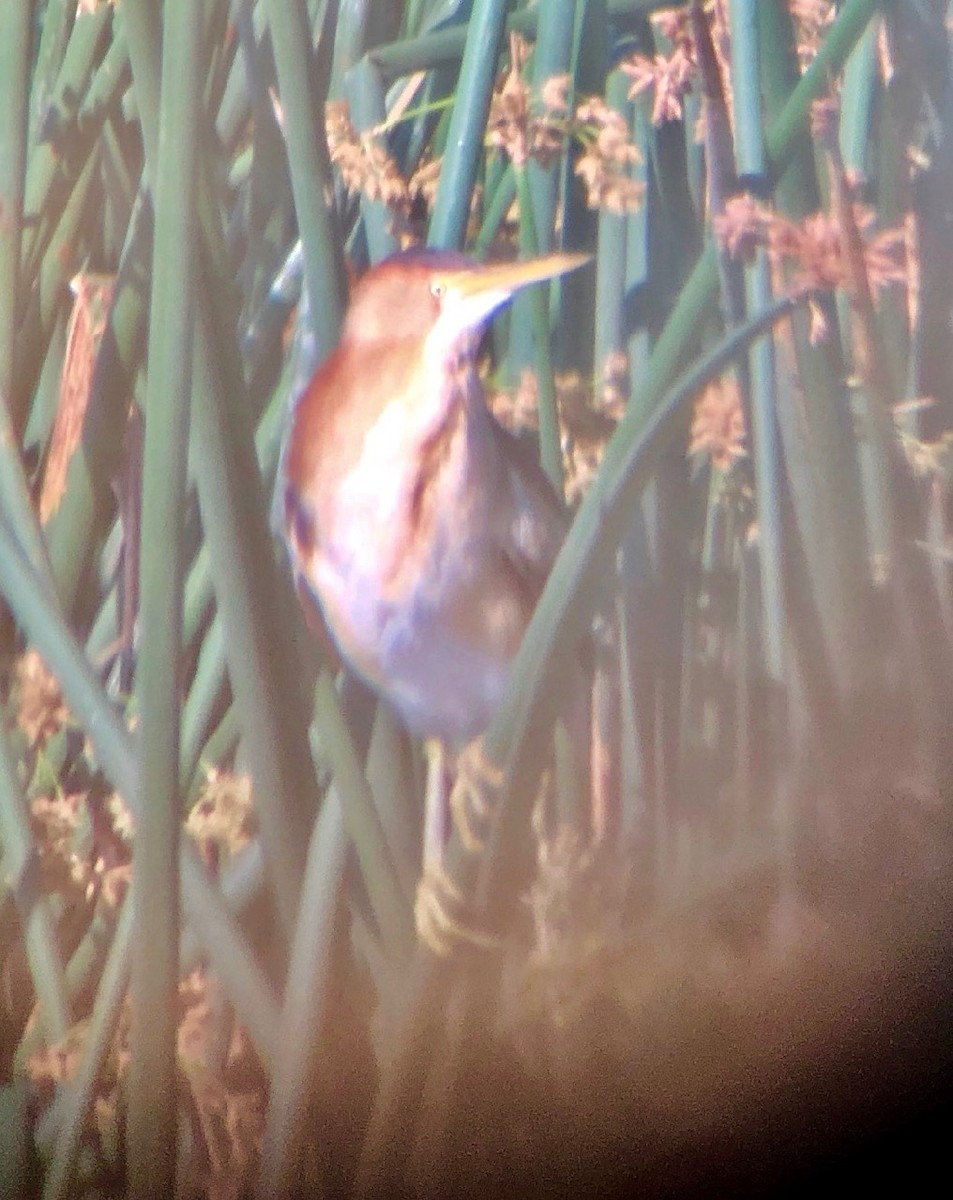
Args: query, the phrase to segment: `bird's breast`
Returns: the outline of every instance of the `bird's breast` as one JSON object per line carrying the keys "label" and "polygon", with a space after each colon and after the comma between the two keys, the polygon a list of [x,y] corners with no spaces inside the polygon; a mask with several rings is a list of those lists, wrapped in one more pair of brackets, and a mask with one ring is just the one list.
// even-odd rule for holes
{"label": "bird's breast", "polygon": [[529,614],[496,542],[493,506],[502,500],[484,463],[472,463],[472,432],[461,407],[458,420],[429,445],[407,446],[399,418],[386,413],[365,438],[359,460],[339,478],[333,497],[318,515],[319,533],[298,570],[317,599],[341,654],[379,691],[387,697],[413,731],[461,744],[486,727],[505,687],[509,662],[519,643]]}
{"label": "bird's breast", "polygon": [[518,537],[520,508],[539,506],[534,492],[516,487],[514,466],[482,401],[479,384],[467,363],[435,364],[396,350],[378,364],[381,402],[357,409],[331,403],[338,387],[358,369],[351,357],[338,355],[317,380],[297,410],[288,459],[285,523],[300,588],[317,602],[342,656],[393,704],[411,730],[454,743],[466,742],[486,727],[501,698],[512,661],[539,593],[522,560],[533,557]]}

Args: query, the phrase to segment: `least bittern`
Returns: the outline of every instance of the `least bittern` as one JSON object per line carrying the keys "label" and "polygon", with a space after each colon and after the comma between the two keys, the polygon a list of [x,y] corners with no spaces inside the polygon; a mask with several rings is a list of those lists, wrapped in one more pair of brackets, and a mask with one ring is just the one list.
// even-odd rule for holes
{"label": "least bittern", "polygon": [[[566,510],[533,455],[491,416],[477,370],[477,350],[487,319],[520,287],[568,272],[587,260],[582,254],[556,254],[525,261],[482,265],[453,252],[413,251],[390,258],[366,273],[356,286],[337,348],[318,370],[294,408],[284,459],[283,506],[286,535],[298,589],[306,608],[318,607],[343,658],[388,700],[412,732],[458,750],[485,730],[501,699],[510,667],[565,533]],[[425,833],[425,874],[440,850]]]}

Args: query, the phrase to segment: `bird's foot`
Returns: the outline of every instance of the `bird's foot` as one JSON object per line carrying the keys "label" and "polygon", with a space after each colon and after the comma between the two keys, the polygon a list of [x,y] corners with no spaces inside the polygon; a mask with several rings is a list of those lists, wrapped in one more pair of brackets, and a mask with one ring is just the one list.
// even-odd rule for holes
{"label": "bird's foot", "polygon": [[469,923],[465,917],[466,899],[439,862],[426,863],[416,890],[414,915],[418,938],[440,957],[448,957],[459,943],[490,950],[499,944],[499,939]]}
{"label": "bird's foot", "polygon": [[471,853],[480,853],[485,846],[493,813],[492,800],[503,785],[503,773],[485,757],[482,738],[473,742],[462,751],[456,763],[456,777],[451,792],[449,802],[454,824],[466,849]]}

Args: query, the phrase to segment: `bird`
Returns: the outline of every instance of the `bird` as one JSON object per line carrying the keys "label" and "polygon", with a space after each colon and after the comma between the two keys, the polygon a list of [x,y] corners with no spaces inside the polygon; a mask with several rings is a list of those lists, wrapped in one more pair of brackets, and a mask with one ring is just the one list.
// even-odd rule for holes
{"label": "bird", "polygon": [[[283,530],[298,595],[311,625],[326,628],[341,658],[390,704],[409,731],[457,753],[484,733],[502,699],[510,668],[568,527],[567,509],[530,448],[498,422],[489,409],[478,369],[478,348],[491,317],[519,289],[575,270],[590,259],[586,254],[559,252],[524,260],[483,264],[457,252],[419,248],[393,255],[368,270],[355,285],[337,346],[318,368],[293,405],[283,453],[280,502]],[[426,821],[424,865],[439,857],[442,822],[431,810]]]}

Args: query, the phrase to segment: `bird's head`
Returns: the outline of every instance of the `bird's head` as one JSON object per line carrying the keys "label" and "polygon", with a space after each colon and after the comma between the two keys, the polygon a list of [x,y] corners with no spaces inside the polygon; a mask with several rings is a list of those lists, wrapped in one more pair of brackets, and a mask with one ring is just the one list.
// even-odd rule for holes
{"label": "bird's head", "polygon": [[412,339],[423,342],[438,359],[447,359],[471,348],[489,317],[522,287],[564,274],[589,260],[588,254],[557,253],[525,260],[482,264],[456,252],[433,250],[412,250],[392,256],[366,272],[355,288],[346,319],[344,334],[355,346],[385,345],[389,340]]}

